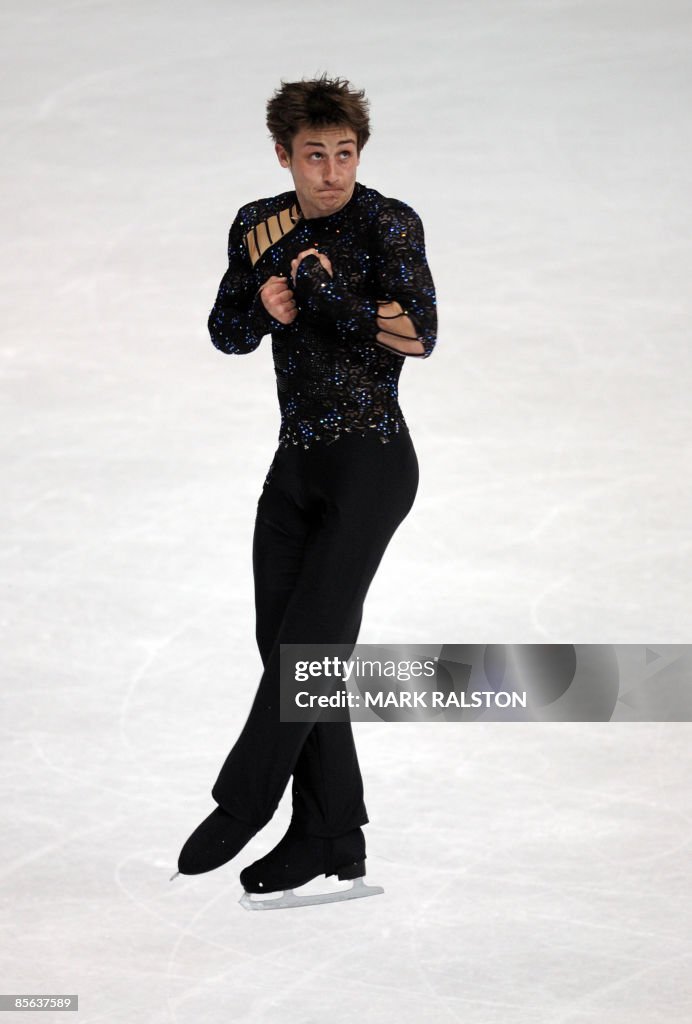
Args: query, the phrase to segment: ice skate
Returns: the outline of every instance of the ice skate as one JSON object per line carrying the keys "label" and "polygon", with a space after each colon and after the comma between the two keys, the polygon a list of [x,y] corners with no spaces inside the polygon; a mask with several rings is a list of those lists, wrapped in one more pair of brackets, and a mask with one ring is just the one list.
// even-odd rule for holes
{"label": "ice skate", "polygon": [[[291,822],[286,834],[273,850],[241,872],[240,879],[244,891],[239,903],[247,910],[282,909],[336,902],[384,893],[382,887],[365,885],[365,843],[362,831],[359,827],[339,837],[325,838],[309,835],[297,822]],[[328,877],[335,875],[339,881],[351,880],[352,886],[319,893],[296,893],[295,890],[322,874]]]}
{"label": "ice skate", "polygon": [[179,855],[178,870],[171,880],[178,874],[194,875],[212,870],[226,863],[237,855],[240,851],[257,832],[256,828],[236,818],[219,806],[199,825],[186,841]]}
{"label": "ice skate", "polygon": [[337,902],[385,893],[381,886],[366,885],[362,876],[354,879],[351,886],[344,889],[315,894],[309,893],[295,893],[292,889],[288,889],[272,897],[258,899],[246,891],[238,902],[247,910],[264,910],[301,907],[306,906]]}

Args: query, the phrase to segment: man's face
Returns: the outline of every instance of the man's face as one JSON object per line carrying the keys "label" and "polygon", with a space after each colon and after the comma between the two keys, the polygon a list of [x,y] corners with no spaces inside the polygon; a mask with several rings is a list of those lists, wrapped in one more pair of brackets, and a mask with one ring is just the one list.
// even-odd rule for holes
{"label": "man's face", "polygon": [[303,127],[292,138],[292,157],[280,143],[276,143],[275,147],[281,166],[290,168],[298,200],[304,217],[308,218],[324,216],[335,212],[345,205],[353,194],[359,160],[356,135],[352,128],[341,126],[319,128]]}

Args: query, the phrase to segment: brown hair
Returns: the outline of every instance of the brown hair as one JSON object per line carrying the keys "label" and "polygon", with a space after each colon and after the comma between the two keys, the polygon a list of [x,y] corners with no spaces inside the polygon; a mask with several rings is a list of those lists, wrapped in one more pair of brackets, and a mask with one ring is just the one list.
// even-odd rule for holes
{"label": "brown hair", "polygon": [[350,81],[338,78],[329,79],[325,72],[320,78],[287,83],[282,80],[280,88],[275,91],[266,108],[266,123],[273,141],[281,144],[292,157],[292,138],[303,127],[326,127],[334,125],[347,125],[356,133],[358,154],[362,150],[370,135],[368,109],[369,105],[363,90],[349,89]]}

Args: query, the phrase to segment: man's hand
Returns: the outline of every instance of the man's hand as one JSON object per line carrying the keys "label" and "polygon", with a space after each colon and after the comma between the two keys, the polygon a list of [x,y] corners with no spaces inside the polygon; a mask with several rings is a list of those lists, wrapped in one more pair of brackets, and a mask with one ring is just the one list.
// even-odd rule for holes
{"label": "man's hand", "polygon": [[298,313],[292,291],[288,286],[287,277],[270,276],[262,286],[260,294],[263,305],[269,314],[278,321],[284,324],[289,324],[295,319]]}
{"label": "man's hand", "polygon": [[291,265],[291,276],[295,287],[298,267],[303,258],[309,255],[313,255],[317,256],[323,268],[328,272],[330,276],[333,276],[333,268],[328,256],[314,248],[310,248],[299,253],[297,257],[292,260]]}

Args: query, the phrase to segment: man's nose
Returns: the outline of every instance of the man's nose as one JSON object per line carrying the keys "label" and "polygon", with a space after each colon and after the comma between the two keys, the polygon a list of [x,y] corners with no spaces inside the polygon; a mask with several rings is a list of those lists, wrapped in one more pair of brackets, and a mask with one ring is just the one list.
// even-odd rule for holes
{"label": "man's nose", "polygon": [[337,180],[338,175],[337,172],[337,165],[335,160],[331,158],[326,158],[323,164],[323,175],[325,182],[332,183]]}

